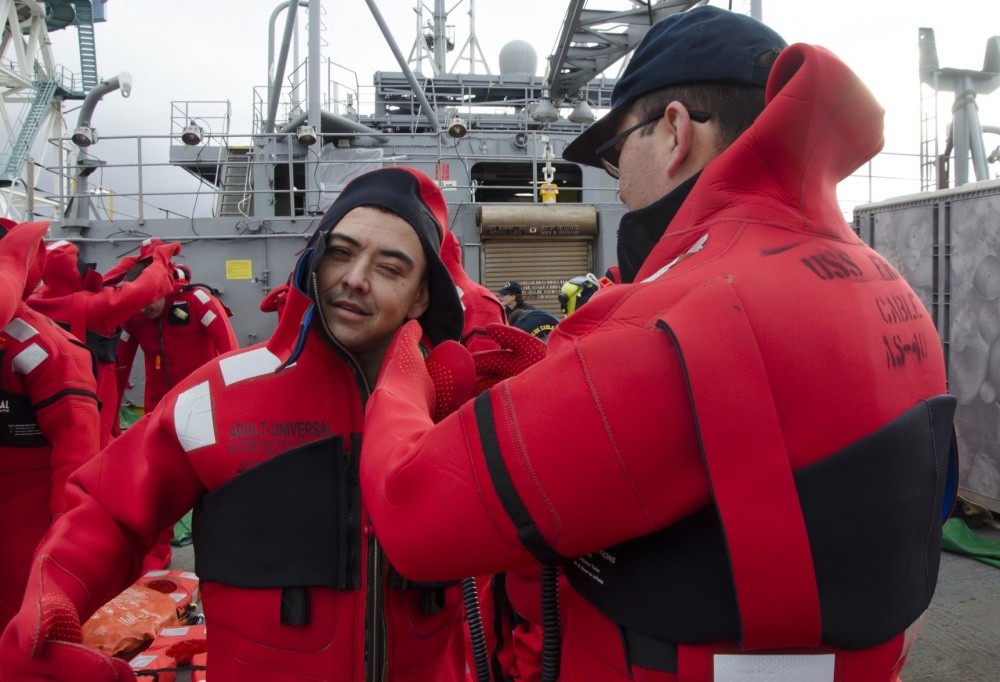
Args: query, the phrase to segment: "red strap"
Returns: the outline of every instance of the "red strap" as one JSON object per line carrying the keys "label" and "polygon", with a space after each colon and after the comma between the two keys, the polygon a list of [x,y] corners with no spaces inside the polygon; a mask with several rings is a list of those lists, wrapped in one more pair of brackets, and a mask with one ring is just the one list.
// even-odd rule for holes
{"label": "red strap", "polygon": [[676,305],[667,316],[669,329],[685,367],[710,483],[726,537],[741,621],[743,649],[818,646],[822,634],[818,593],[808,537],[764,363],[751,324],[732,285],[720,278]]}

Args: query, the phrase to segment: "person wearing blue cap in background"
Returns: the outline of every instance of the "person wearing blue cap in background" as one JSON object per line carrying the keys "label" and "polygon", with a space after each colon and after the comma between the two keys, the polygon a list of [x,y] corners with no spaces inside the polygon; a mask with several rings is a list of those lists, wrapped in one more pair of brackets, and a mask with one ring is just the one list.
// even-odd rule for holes
{"label": "person wearing blue cap in background", "polygon": [[534,310],[535,307],[525,302],[522,288],[520,282],[512,281],[507,283],[497,292],[497,296],[503,306],[508,322],[512,325],[516,320],[518,315],[523,314],[525,311]]}
{"label": "person wearing blue cap in background", "polygon": [[[367,407],[361,468],[362,489],[385,549],[406,576],[427,580],[522,569],[534,563],[561,567],[570,586],[559,595],[561,659],[542,661],[542,679],[577,680],[786,680],[894,682],[936,586],[942,518],[950,508],[954,398],[947,395],[943,354],[931,316],[896,270],[856,236],[842,218],[836,185],[882,147],[883,111],[856,75],[827,49],[791,44],[753,18],[703,5],[652,25],[612,92],[612,110],[564,150],[565,159],[604,168],[620,181],[620,197],[629,210],[619,228],[619,284],[603,288],[556,327],[535,363],[513,361],[526,343],[510,349],[515,376],[502,380],[435,425],[424,389],[433,380],[392,357]],[[425,483],[445,473],[447,496]],[[904,305],[905,315],[882,314],[890,300]],[[405,360],[418,351],[396,348]]]}

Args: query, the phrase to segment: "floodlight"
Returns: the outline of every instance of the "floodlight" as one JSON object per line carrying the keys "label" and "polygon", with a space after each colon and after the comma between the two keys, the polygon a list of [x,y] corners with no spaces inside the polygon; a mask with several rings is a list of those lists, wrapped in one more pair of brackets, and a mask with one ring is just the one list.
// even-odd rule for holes
{"label": "floodlight", "polygon": [[303,124],[298,127],[297,132],[297,139],[299,143],[305,146],[310,146],[316,143],[317,139],[316,131],[314,127],[307,124]]}
{"label": "floodlight", "polygon": [[584,99],[579,99],[568,117],[569,122],[584,124],[594,122],[596,117],[588,102]]}
{"label": "floodlight", "polygon": [[460,139],[466,135],[468,131],[467,125],[463,119],[456,116],[451,119],[448,123],[448,127],[447,131],[449,136],[456,139]]}
{"label": "floodlight", "polygon": [[192,121],[188,125],[184,127],[181,136],[181,141],[188,146],[194,146],[200,144],[203,138],[203,129]]}
{"label": "floodlight", "polygon": [[531,114],[531,118],[536,121],[542,123],[551,123],[559,119],[559,115],[552,102],[547,96],[539,101],[533,112]]}
{"label": "floodlight", "polygon": [[74,132],[71,139],[73,143],[82,148],[87,148],[98,141],[97,130],[89,126],[79,126]]}

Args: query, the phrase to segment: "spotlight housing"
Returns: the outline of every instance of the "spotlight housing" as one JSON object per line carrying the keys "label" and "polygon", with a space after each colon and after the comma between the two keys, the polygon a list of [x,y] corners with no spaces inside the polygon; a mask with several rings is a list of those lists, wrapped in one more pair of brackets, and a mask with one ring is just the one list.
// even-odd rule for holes
{"label": "spotlight housing", "polygon": [[184,127],[181,136],[181,141],[188,146],[195,146],[201,143],[204,133],[203,129],[192,121],[188,125]]}
{"label": "spotlight housing", "polygon": [[466,135],[468,131],[467,125],[463,119],[456,116],[449,121],[447,131],[449,136],[456,139],[460,139]]}
{"label": "spotlight housing", "polygon": [[79,126],[74,132],[71,139],[73,143],[82,148],[87,148],[98,141],[97,130],[89,126]]}
{"label": "spotlight housing", "polygon": [[297,139],[299,143],[305,146],[311,146],[317,142],[317,136],[315,128],[312,125],[304,124],[298,127],[297,132]]}

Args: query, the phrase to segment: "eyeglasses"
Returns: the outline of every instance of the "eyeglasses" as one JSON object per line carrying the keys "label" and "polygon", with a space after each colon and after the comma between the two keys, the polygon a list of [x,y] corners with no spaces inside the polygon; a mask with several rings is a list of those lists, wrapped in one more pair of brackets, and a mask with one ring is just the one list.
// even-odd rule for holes
{"label": "eyeglasses", "polygon": [[[637,130],[656,122],[665,116],[665,110],[619,133],[595,149],[595,154],[599,159],[605,171],[615,179],[619,179],[619,167],[620,149],[627,137]],[[689,110],[688,113],[691,120],[700,123],[706,123],[712,115],[706,112]]]}

